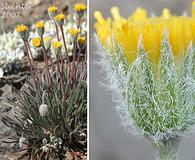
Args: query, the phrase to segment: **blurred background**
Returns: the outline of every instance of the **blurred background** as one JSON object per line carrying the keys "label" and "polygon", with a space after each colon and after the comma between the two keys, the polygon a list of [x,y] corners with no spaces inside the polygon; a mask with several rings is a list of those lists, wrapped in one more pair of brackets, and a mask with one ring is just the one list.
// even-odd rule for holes
{"label": "blurred background", "polygon": [[72,12],[73,10],[73,5],[77,2],[82,2],[86,3],[86,0],[0,0],[0,33],[11,30],[13,30],[16,24],[22,23],[29,24],[33,23],[38,20],[46,20],[49,18],[47,12],[47,8],[52,4],[56,4],[54,5],[58,6],[59,10],[65,12],[63,13]]}
{"label": "blurred background", "polygon": [[[95,53],[96,49],[95,44],[93,37],[94,33],[94,29],[93,25],[95,21],[93,17],[93,12],[97,10],[101,11],[105,17],[110,16],[110,8],[115,5],[119,7],[123,17],[128,17],[138,6],[143,7],[149,12],[153,12],[157,15],[161,15],[162,8],[169,8],[173,14],[179,15],[183,14],[184,11],[191,15],[191,4],[192,0],[97,0],[90,0],[90,22],[90,50],[89,54],[90,62],[89,73],[90,77],[89,86],[89,97],[90,103],[89,101],[90,110],[89,108],[90,122],[90,144],[89,159],[92,160],[154,160],[154,151],[152,147],[147,140],[140,137],[131,136],[130,134],[125,131],[120,122],[119,116],[117,114],[115,110],[115,104],[112,102],[111,97],[107,92],[100,84],[103,80],[100,70],[99,66],[95,64],[97,57]],[[180,160],[195,160],[194,145],[195,147],[195,136],[183,138],[180,149]]]}

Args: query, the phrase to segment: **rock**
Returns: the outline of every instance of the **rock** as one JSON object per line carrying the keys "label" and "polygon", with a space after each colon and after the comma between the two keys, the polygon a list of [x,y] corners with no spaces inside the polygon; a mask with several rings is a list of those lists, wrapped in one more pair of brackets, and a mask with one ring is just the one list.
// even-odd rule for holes
{"label": "rock", "polygon": [[9,106],[5,107],[0,106],[0,113],[8,112],[13,108],[11,107],[7,107]]}
{"label": "rock", "polygon": [[11,96],[7,97],[8,101],[13,102],[17,101],[16,100],[16,96],[14,95],[9,95]]}
{"label": "rock", "polygon": [[33,7],[36,6],[40,4],[41,0],[27,0],[25,4],[25,6],[31,7],[29,6]]}
{"label": "rock", "polygon": [[7,101],[7,97],[9,97],[13,95],[12,92],[12,86],[10,85],[5,85],[5,86],[1,88],[2,92],[3,92],[0,98],[2,101]]}
{"label": "rock", "polygon": [[0,88],[4,87],[5,86],[5,82],[1,79],[0,80]]}

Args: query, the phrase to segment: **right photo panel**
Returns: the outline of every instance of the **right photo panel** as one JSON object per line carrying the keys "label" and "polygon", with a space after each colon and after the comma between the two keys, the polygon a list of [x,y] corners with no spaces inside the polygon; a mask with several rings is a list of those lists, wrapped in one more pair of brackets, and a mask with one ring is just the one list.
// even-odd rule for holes
{"label": "right photo panel", "polygon": [[89,49],[89,151],[89,160],[195,160],[195,155],[194,151],[195,141],[194,127],[195,121],[195,1],[189,0],[146,0],[112,0],[102,1],[90,0],[89,5],[90,10],[89,13],[90,42]]}

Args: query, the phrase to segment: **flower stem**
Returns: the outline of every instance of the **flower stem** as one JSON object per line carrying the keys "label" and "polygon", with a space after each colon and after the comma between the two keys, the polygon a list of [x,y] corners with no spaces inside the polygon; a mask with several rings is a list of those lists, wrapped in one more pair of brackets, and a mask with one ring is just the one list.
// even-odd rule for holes
{"label": "flower stem", "polygon": [[79,51],[77,59],[77,64],[79,64],[80,60],[81,49],[79,49]]}
{"label": "flower stem", "polygon": [[76,40],[74,40],[73,54],[72,68],[71,71],[71,77],[74,81],[75,77],[76,71],[75,65],[76,61],[75,63],[76,59]]}
{"label": "flower stem", "polygon": [[49,87],[51,85],[52,90],[53,88],[53,83],[49,69],[49,65],[47,52],[43,44],[43,49],[44,53],[43,53],[45,65],[46,72],[48,80],[48,84],[50,84]]}
{"label": "flower stem", "polygon": [[61,86],[60,84],[61,88],[61,92],[64,105],[65,105],[66,100],[65,96],[66,97],[65,93],[64,82],[64,78],[62,73],[63,71],[64,70],[60,71],[60,61],[59,52],[57,55],[57,70],[60,76],[60,82]]}
{"label": "flower stem", "polygon": [[81,21],[81,16],[82,15],[78,14],[78,18],[77,29],[81,28],[80,27]]}
{"label": "flower stem", "polygon": [[57,40],[60,41],[58,29],[58,27],[55,21],[54,20],[55,28],[56,28]]}
{"label": "flower stem", "polygon": [[35,81],[35,75],[33,74],[35,74],[34,70],[30,56],[29,52],[28,43],[27,41],[23,40],[26,50],[27,54],[28,62],[29,60],[30,72],[32,79],[33,77],[34,86],[36,84]]}
{"label": "flower stem", "polygon": [[158,149],[157,150],[156,155],[156,159],[154,160],[178,160],[178,152],[180,141],[180,139],[168,138],[170,139],[163,140],[161,144],[154,148]]}
{"label": "flower stem", "polygon": [[30,58],[32,62],[33,69],[35,70],[35,64],[33,58],[32,52],[30,48],[29,42],[27,41],[26,41],[28,49],[30,54]]}
{"label": "flower stem", "polygon": [[68,51],[65,38],[63,28],[61,25],[60,28],[61,32],[64,45],[66,53],[66,57],[68,64],[69,70],[70,68],[70,63],[69,58]]}

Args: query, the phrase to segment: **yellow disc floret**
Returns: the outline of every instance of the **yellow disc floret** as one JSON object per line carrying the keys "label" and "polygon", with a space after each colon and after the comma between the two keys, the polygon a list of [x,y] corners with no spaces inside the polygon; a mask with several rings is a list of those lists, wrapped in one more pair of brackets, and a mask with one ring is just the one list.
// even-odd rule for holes
{"label": "yellow disc floret", "polygon": [[61,21],[65,19],[65,15],[62,13],[59,14],[54,17],[54,19],[57,21]]}
{"label": "yellow disc floret", "polygon": [[49,37],[43,37],[43,42],[48,42],[52,41],[52,37],[48,36]]}
{"label": "yellow disc floret", "polygon": [[48,9],[48,12],[57,12],[58,8],[59,7],[57,7],[53,5],[54,6],[50,6]]}
{"label": "yellow disc floret", "polygon": [[171,16],[170,10],[166,8],[164,8],[162,14],[162,18],[170,18]]}
{"label": "yellow disc floret", "polygon": [[62,43],[58,41],[56,41],[52,43],[52,46],[54,49],[58,49],[62,47]]}
{"label": "yellow disc floret", "polygon": [[32,40],[32,45],[35,47],[40,47],[41,45],[41,39],[38,37],[34,38]]}
{"label": "yellow disc floret", "polygon": [[79,33],[79,30],[74,28],[71,28],[67,31],[71,34],[70,35],[74,37],[78,35],[77,34]]}
{"label": "yellow disc floret", "polygon": [[82,45],[86,44],[86,40],[85,36],[80,36],[82,37],[78,37],[78,43]]}
{"label": "yellow disc floret", "polygon": [[40,22],[36,22],[36,27],[39,28],[44,28],[44,21],[38,21]]}
{"label": "yellow disc floret", "polygon": [[82,3],[78,3],[74,5],[74,10],[77,12],[82,12],[86,10],[87,8],[88,7],[84,4]]}
{"label": "yellow disc floret", "polygon": [[[138,8],[128,19],[121,17],[118,7],[112,7],[111,12],[114,19],[107,18],[106,20],[99,11],[94,12],[94,16],[97,21],[95,24],[96,33],[102,44],[112,48],[113,46],[112,40],[114,39],[118,44],[120,44],[123,50],[124,54],[128,61],[130,63],[135,60],[137,56],[137,52],[138,40],[141,34],[142,36],[142,42],[146,50],[151,61],[157,64],[160,55],[160,51],[163,34],[166,30],[168,33],[168,38],[173,51],[174,56],[177,61],[182,58],[185,53],[191,41],[195,44],[195,19],[192,17],[186,16],[188,17],[180,16],[172,16],[170,11],[165,8],[161,16],[157,17],[148,17],[147,11],[142,8]],[[193,8],[192,12],[195,16],[195,12],[195,8]],[[195,6],[194,1],[193,4]]]}
{"label": "yellow disc floret", "polygon": [[28,31],[28,27],[22,24],[23,25],[19,25],[16,27],[16,31],[19,33],[23,33],[22,32]]}

